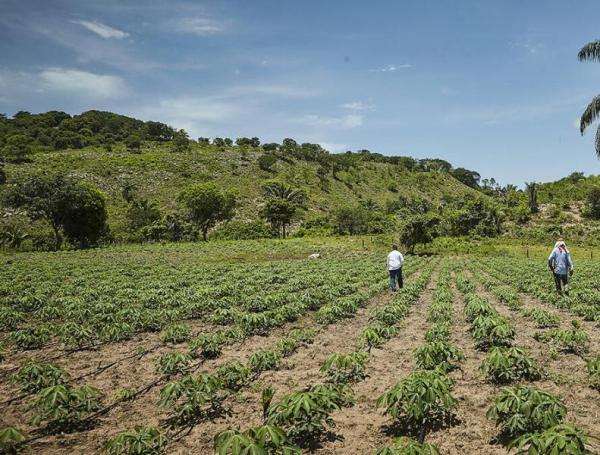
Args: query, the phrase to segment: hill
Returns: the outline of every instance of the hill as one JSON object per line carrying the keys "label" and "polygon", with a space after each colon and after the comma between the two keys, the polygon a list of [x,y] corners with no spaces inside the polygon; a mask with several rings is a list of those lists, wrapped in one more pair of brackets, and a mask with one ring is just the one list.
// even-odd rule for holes
{"label": "hill", "polygon": [[[238,205],[234,221],[245,222],[259,220],[264,202],[263,189],[266,182],[275,181],[303,191],[307,197],[303,208],[294,219],[296,233],[335,230],[334,216],[336,211],[346,207],[363,207],[378,215],[372,223],[360,232],[382,232],[394,228],[403,212],[420,213],[434,209],[449,208],[462,209],[467,201],[480,201],[483,205],[491,203],[491,198],[464,184],[476,185],[477,173],[463,169],[454,169],[450,163],[437,159],[419,160],[403,156],[390,157],[364,150],[355,153],[331,154],[316,144],[299,144],[288,138],[280,144],[260,144],[259,138],[239,138],[235,141],[225,138],[191,140],[183,130],[177,130],[158,122],[144,122],[108,112],[90,111],[77,116],[56,112],[41,114],[18,113],[11,119],[4,117],[0,123],[2,149],[8,162],[5,167],[8,187],[29,175],[57,173],[90,183],[106,194],[110,230],[116,240],[130,240],[136,238],[131,228],[131,212],[132,200],[153,206],[162,214],[177,213],[179,207],[176,197],[184,188],[199,182],[212,182],[237,193]],[[3,218],[14,220],[20,217],[5,207]],[[33,236],[29,221],[21,218],[21,222]],[[12,153],[20,147],[23,155],[15,159]],[[67,148],[63,148],[66,136],[73,140]],[[33,230],[44,230],[38,222]]]}

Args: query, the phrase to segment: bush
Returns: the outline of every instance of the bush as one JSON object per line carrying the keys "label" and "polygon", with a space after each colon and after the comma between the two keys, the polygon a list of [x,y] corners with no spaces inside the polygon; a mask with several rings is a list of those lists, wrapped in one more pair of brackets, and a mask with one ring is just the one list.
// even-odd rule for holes
{"label": "bush", "polygon": [[134,430],[130,430],[123,432],[112,438],[104,446],[106,452],[110,455],[159,455],[164,453],[164,449],[168,442],[168,438],[163,434],[161,430],[155,427],[141,427],[137,426]]}
{"label": "bush", "polygon": [[531,454],[542,455],[591,455],[594,453],[586,448],[586,436],[573,425],[561,424],[552,427],[541,433],[527,434],[511,442],[507,448],[517,448],[516,455],[527,455]]}
{"label": "bush", "polygon": [[487,418],[494,419],[504,434],[514,437],[529,433],[540,432],[560,423],[568,411],[560,399],[549,393],[525,386],[517,386],[503,389],[493,405],[487,410]]}
{"label": "bush", "polygon": [[211,234],[211,238],[222,240],[247,240],[267,238],[272,238],[272,232],[270,226],[262,220],[257,220],[255,221],[246,222],[238,221],[229,221],[216,228]]}
{"label": "bush", "polygon": [[258,160],[258,164],[260,168],[261,169],[265,171],[269,171],[273,165],[277,162],[278,158],[275,154],[269,153],[265,153],[259,157]]}
{"label": "bush", "polygon": [[520,380],[527,380],[532,381],[541,379],[541,371],[536,362],[527,355],[525,351],[519,348],[492,347],[480,368],[486,379],[495,383],[507,383]]}
{"label": "bush", "polygon": [[465,358],[461,350],[457,347],[445,341],[434,341],[420,346],[415,352],[416,364],[418,368],[429,370],[433,370],[439,368],[445,371],[451,371],[459,367],[456,364]]}
{"label": "bush", "polygon": [[366,352],[354,352],[347,354],[335,353],[329,356],[320,370],[327,375],[329,381],[335,383],[344,383],[360,381],[365,377],[365,368],[368,355]]}
{"label": "bush", "polygon": [[60,384],[42,389],[34,399],[31,406],[37,408],[39,413],[33,420],[34,425],[38,425],[43,421],[47,421],[50,425],[62,428],[71,428],[77,424],[85,417],[95,411],[100,409],[101,403],[100,399],[102,395],[97,388],[89,386],[83,386],[75,388]]}
{"label": "bush", "polygon": [[385,407],[385,413],[404,424],[410,429],[418,431],[423,435],[433,426],[447,422],[452,418],[454,409],[457,403],[456,399],[451,394],[454,381],[443,372],[436,370],[430,371],[415,372],[402,380],[378,398],[376,407]]}

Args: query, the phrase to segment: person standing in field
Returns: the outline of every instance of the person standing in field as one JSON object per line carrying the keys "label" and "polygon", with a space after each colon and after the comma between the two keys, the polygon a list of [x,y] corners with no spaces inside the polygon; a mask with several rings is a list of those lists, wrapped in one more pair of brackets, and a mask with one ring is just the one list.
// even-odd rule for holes
{"label": "person standing in field", "polygon": [[402,254],[398,250],[398,246],[394,244],[392,247],[392,251],[388,254],[387,259],[387,268],[389,272],[390,276],[390,288],[392,291],[396,291],[396,281],[398,284],[398,289],[403,288],[402,268],[404,261]]}
{"label": "person standing in field", "polygon": [[569,293],[568,277],[572,275],[574,268],[570,253],[565,243],[561,238],[556,243],[548,259],[548,265],[553,274],[555,282],[557,294],[561,296],[563,291],[567,296]]}

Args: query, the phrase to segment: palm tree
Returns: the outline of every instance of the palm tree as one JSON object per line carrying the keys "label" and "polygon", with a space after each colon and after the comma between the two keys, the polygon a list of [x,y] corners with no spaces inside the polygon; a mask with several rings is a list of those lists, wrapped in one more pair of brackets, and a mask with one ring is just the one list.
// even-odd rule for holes
{"label": "palm tree", "polygon": [[[581,116],[580,123],[580,133],[583,135],[587,127],[591,125],[600,115],[600,95],[597,95],[589,104]],[[587,44],[579,51],[578,55],[579,61],[600,61],[600,41],[594,41]],[[595,147],[598,158],[600,158],[600,126],[596,132],[595,143]]]}

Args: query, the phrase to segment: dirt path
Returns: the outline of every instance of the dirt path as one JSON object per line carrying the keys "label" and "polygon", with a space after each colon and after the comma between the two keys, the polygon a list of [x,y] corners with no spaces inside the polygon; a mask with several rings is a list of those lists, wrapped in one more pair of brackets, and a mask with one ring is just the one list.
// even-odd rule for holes
{"label": "dirt path", "polygon": [[376,449],[390,442],[392,437],[384,431],[391,422],[376,406],[376,399],[392,386],[415,369],[413,351],[424,342],[424,335],[428,327],[426,320],[428,307],[431,301],[432,292],[436,285],[438,273],[434,273],[427,287],[408,314],[399,324],[399,333],[379,349],[374,349],[371,353],[367,369],[368,377],[354,385],[356,404],[332,415],[336,424],[335,432],[341,439],[325,443],[316,453],[321,454],[370,454]]}
{"label": "dirt path", "polygon": [[[495,307],[500,314],[510,320],[516,332],[514,345],[526,349],[542,366],[548,377],[532,384],[536,387],[559,396],[563,399],[568,410],[566,422],[575,424],[579,428],[591,436],[600,438],[600,394],[588,386],[584,359],[574,354],[559,352],[557,357],[550,356],[548,345],[537,341],[533,338],[534,334],[542,330],[537,328],[534,322],[524,318],[517,312],[512,311],[498,301],[492,294],[487,291],[477,282],[478,293],[488,299]],[[561,328],[568,328],[573,316],[549,307],[531,298],[522,299],[525,308],[541,308],[561,314]],[[600,441],[590,439],[590,448],[600,453]],[[598,340],[588,331],[592,339],[592,345],[597,346]]]}
{"label": "dirt path", "polygon": [[469,325],[464,316],[463,311],[464,304],[463,295],[456,288],[453,281],[452,290],[454,296],[452,338],[450,342],[462,349],[465,359],[460,363],[461,369],[450,373],[456,382],[452,395],[458,400],[456,412],[458,424],[439,432],[428,435],[427,440],[435,444],[442,454],[474,454],[478,453],[487,455],[506,454],[506,449],[491,442],[496,433],[494,424],[486,418],[486,413],[497,392],[498,388],[484,381],[478,369],[487,353],[477,351],[474,347],[474,341],[469,332]]}

